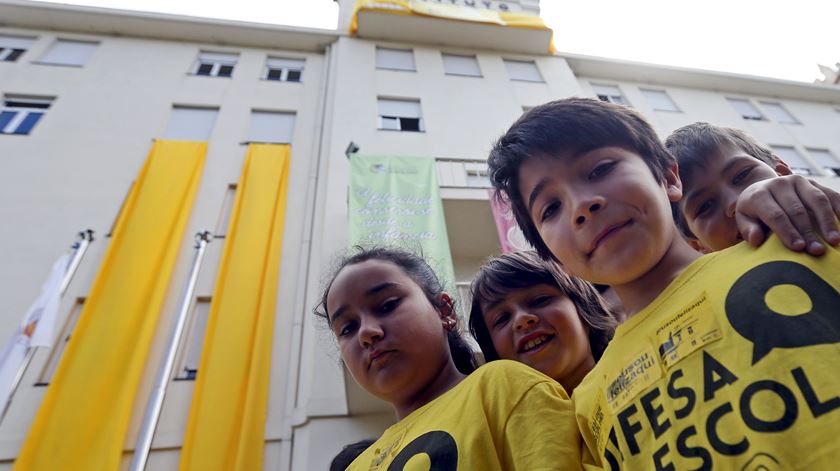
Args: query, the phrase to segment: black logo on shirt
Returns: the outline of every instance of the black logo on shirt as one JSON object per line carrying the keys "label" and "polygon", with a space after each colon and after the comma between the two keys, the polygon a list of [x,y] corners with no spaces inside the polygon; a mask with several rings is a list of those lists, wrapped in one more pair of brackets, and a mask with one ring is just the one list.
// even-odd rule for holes
{"label": "black logo on shirt", "polygon": [[448,433],[444,431],[430,431],[416,438],[403,449],[398,454],[388,468],[388,471],[402,471],[410,459],[419,454],[427,454],[430,460],[430,464],[429,471],[457,471],[458,459],[458,452],[457,445],[453,437]]}

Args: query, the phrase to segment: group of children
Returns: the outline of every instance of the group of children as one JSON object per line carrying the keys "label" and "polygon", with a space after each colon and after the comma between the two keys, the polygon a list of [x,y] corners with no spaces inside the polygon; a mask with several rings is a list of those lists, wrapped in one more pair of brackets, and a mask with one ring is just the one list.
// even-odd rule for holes
{"label": "group of children", "polygon": [[[840,376],[833,370],[840,359],[840,237],[840,195],[805,178],[791,175],[785,163],[740,131],[699,123],[681,128],[662,143],[645,119],[629,108],[596,100],[571,98],[530,109],[499,139],[488,158],[492,182],[511,206],[516,219],[535,251],[505,254],[486,262],[472,283],[469,328],[480,347],[486,364],[480,366],[460,333],[454,303],[431,268],[419,256],[394,248],[363,249],[341,262],[316,309],[336,336],[342,360],[355,380],[370,393],[392,404],[399,421],[373,442],[346,449],[333,464],[336,469],[365,470],[730,469],[831,469],[840,458]],[[606,303],[592,284],[609,287],[620,299],[620,310]],[[775,233],[765,241],[765,226]]]}

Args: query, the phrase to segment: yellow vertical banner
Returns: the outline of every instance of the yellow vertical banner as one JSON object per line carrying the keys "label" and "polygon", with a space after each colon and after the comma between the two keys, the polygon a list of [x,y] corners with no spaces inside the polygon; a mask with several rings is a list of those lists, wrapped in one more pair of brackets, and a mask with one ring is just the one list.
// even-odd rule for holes
{"label": "yellow vertical banner", "polygon": [[77,324],[15,464],[14,470],[119,470],[126,433],[134,406],[135,397],[175,260],[181,244],[203,168],[207,147],[206,143],[194,142],[156,141],[127,199],[107,250]]}
{"label": "yellow vertical banner", "polygon": [[202,471],[221,470],[256,470],[262,468],[273,331],[289,172],[290,149],[288,145],[251,144],[244,162],[215,285],[180,463],[180,470]]}

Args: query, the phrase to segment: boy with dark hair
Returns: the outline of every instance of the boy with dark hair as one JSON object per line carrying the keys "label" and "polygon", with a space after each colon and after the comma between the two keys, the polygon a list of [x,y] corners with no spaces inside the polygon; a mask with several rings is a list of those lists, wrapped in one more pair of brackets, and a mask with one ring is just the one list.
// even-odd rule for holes
{"label": "boy with dark hair", "polygon": [[745,244],[702,257],[680,236],[672,218],[671,207],[683,196],[676,163],[644,119],[628,108],[588,99],[565,99],[537,107],[518,120],[497,143],[488,158],[494,186],[505,192],[529,242],[545,256],[556,258],[569,273],[592,282],[612,285],[631,318],[620,325],[598,364],[576,389],[573,397],[579,427],[585,442],[598,464],[630,469],[828,469],[840,460],[840,446],[826,438],[840,434],[840,377],[823,367],[840,362],[840,269],[840,253],[831,246],[818,258],[786,250],[775,236],[757,250]]}
{"label": "boy with dark hair", "polygon": [[[735,203],[741,193],[755,182],[788,175],[795,184],[786,186],[777,181],[778,188],[771,203],[777,203],[780,209],[791,206],[793,198],[828,199],[840,216],[840,195],[801,176],[792,176],[789,166],[770,150],[762,146],[741,130],[716,126],[708,123],[699,122],[679,128],[666,139],[665,146],[677,159],[684,195],[678,204],[679,215],[677,225],[690,245],[700,251],[706,253],[727,248],[744,239],[736,226],[735,217]],[[833,215],[829,214],[827,218],[818,222],[827,241],[834,246],[840,241],[840,237]],[[815,233],[808,232],[794,244],[800,249],[807,244],[810,253],[822,253],[823,247]],[[803,211],[798,217],[802,219],[808,218],[807,212]],[[754,231],[756,236],[763,236],[763,231]]]}

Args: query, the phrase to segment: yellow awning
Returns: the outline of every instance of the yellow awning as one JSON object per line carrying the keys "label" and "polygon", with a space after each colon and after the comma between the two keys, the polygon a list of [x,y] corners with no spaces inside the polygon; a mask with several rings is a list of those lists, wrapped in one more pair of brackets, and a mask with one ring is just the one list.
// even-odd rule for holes
{"label": "yellow awning", "polygon": [[118,470],[127,428],[133,410],[137,387],[145,365],[151,339],[156,327],[163,298],[168,288],[173,265],[179,250],[201,175],[207,148],[206,143],[190,142],[156,141],[127,199],[98,273],[77,324],[15,464],[14,470]]}
{"label": "yellow awning", "polygon": [[252,144],[249,149],[240,178],[214,290],[181,459],[181,471],[240,470],[262,469],[273,331],[288,182],[290,149],[288,145]]}

